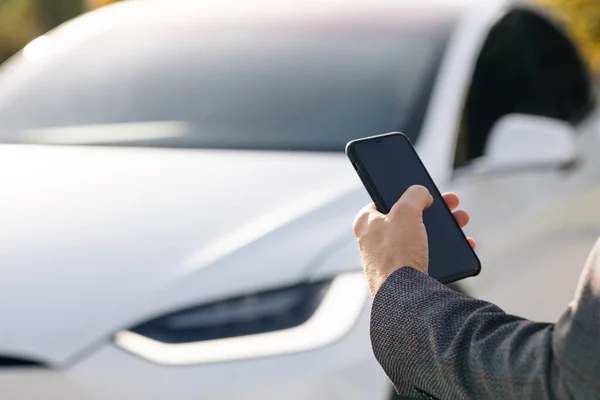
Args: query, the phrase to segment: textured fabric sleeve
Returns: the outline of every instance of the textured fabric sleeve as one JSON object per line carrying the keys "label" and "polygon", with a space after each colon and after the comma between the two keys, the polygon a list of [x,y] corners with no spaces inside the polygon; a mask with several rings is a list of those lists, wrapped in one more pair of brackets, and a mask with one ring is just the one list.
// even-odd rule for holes
{"label": "textured fabric sleeve", "polygon": [[600,283],[597,245],[585,268],[576,297],[557,324],[535,323],[505,313],[497,306],[455,292],[426,275],[411,268],[404,267],[393,273],[383,284],[374,299],[371,320],[371,337],[374,354],[400,394],[419,397],[422,390],[440,399],[600,399]]}

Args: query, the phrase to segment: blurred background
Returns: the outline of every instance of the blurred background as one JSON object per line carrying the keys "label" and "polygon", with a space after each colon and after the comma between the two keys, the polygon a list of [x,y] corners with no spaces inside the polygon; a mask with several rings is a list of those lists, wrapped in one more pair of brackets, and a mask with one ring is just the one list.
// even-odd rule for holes
{"label": "blurred background", "polygon": [[58,0],[54,1],[34,0],[3,0],[0,4],[0,62],[4,61],[30,41],[52,29],[64,22],[80,14],[114,2],[114,0]]}
{"label": "blurred background", "polygon": [[555,321],[571,299],[584,259],[600,232],[600,119],[598,80],[600,72],[600,2],[596,0],[540,0],[530,5],[501,0],[289,0],[0,0],[0,201],[0,396],[3,400],[176,399],[397,400],[388,379],[372,356],[369,339],[370,303],[350,225],[356,213],[369,199],[342,151],[347,140],[400,129],[410,137],[440,189],[456,191],[473,218],[466,232],[477,239],[482,275],[456,283],[452,288],[496,303],[508,311],[534,320]]}
{"label": "blurred background", "polygon": [[[5,60],[24,46],[30,41],[66,21],[80,14],[121,0],[3,0],[0,4],[0,62]],[[559,11],[567,23],[573,35],[580,44],[594,69],[600,72],[600,3],[593,0],[539,0],[540,3],[548,5]]]}

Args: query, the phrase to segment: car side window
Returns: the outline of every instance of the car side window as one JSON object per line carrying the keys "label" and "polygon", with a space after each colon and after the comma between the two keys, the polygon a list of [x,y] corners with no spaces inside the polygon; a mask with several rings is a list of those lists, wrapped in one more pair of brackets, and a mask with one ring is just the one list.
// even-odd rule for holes
{"label": "car side window", "polygon": [[482,156],[490,131],[497,120],[507,114],[514,113],[522,113],[556,118],[575,124],[590,110],[594,98],[592,82],[588,71],[577,50],[568,38],[556,27],[542,17],[525,10],[514,10],[503,17],[490,31],[478,58],[466,99],[460,122],[455,159],[455,167],[463,166]]}

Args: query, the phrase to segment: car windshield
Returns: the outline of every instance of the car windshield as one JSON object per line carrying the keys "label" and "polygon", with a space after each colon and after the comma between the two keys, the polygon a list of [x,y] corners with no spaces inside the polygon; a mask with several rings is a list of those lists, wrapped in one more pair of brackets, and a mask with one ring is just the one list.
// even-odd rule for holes
{"label": "car windshield", "polygon": [[0,74],[0,143],[89,144],[170,147],[342,151],[345,143],[354,138],[393,131],[403,131],[416,140],[444,45],[442,34],[408,32],[402,35],[385,33],[293,32],[282,33],[242,31],[196,36],[190,27],[170,26],[150,29],[118,28],[62,50],[49,34],[32,44]]}

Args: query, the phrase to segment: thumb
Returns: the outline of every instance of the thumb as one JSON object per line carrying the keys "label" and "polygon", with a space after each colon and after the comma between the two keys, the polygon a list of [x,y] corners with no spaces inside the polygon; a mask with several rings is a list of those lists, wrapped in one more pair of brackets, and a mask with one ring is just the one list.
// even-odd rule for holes
{"label": "thumb", "polygon": [[420,214],[433,203],[433,198],[426,187],[419,185],[413,185],[408,188],[397,202],[392,208],[391,213],[397,213],[403,210],[409,209]]}

